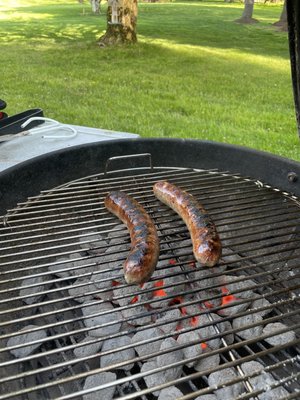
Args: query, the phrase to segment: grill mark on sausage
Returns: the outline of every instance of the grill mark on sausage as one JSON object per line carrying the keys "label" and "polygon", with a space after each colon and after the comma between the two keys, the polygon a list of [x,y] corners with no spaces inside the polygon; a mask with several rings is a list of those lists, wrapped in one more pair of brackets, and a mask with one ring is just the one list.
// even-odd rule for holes
{"label": "grill mark on sausage", "polygon": [[188,227],[193,245],[193,252],[196,259],[198,261],[205,266],[213,266],[217,264],[221,255],[221,242],[215,225],[207,212],[197,199],[193,196],[175,185],[170,183],[167,181],[160,181],[154,184],[153,189],[155,196],[162,202],[174,210],[184,221]]}
{"label": "grill mark on sausage", "polygon": [[149,280],[156,267],[159,255],[159,241],[157,231],[153,221],[141,205],[133,198],[121,191],[111,191],[106,197],[104,203],[108,210],[119,218],[127,227],[129,231],[131,240],[131,250],[123,266],[125,279],[127,283],[141,284]]}

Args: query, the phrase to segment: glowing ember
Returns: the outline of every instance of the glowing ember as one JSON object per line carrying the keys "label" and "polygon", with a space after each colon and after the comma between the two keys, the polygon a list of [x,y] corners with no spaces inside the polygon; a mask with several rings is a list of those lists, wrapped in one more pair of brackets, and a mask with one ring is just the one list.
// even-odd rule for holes
{"label": "glowing ember", "polygon": [[190,321],[191,326],[195,327],[198,326],[199,322],[199,317],[197,316],[195,316],[191,318]]}
{"label": "glowing ember", "polygon": [[177,263],[175,259],[170,259],[169,262],[170,265],[176,265],[176,263]]}
{"label": "glowing ember", "polygon": [[180,296],[175,297],[174,300],[173,298],[169,304],[170,306],[172,305],[181,304],[183,302],[183,298]]}
{"label": "glowing ember", "polygon": [[221,289],[221,290],[224,295],[223,297],[222,295],[222,306],[225,305],[226,305],[232,302],[233,301],[238,300],[238,298],[233,295],[228,295],[229,290],[224,286]]}
{"label": "glowing ember", "polygon": [[139,299],[140,298],[136,295],[137,296],[134,296],[132,300],[131,299],[130,304],[132,304],[136,303]]}
{"label": "glowing ember", "polygon": [[215,307],[213,305],[211,302],[207,301],[204,302],[205,307],[210,309]]}
{"label": "glowing ember", "polygon": [[187,315],[188,314],[187,311],[186,307],[182,307],[181,306],[180,311],[182,315]]}
{"label": "glowing ember", "polygon": [[208,347],[206,343],[207,342],[203,342],[202,344],[201,342],[201,346],[202,350],[204,350]]}
{"label": "glowing ember", "polygon": [[[164,289],[158,289],[153,292],[153,297],[162,297],[167,296],[167,294]],[[165,281],[162,280],[158,281],[154,283],[154,287],[162,287],[164,286],[164,282]]]}
{"label": "glowing ember", "polygon": [[115,287],[120,285],[121,283],[117,281],[113,280],[112,281],[112,286]]}

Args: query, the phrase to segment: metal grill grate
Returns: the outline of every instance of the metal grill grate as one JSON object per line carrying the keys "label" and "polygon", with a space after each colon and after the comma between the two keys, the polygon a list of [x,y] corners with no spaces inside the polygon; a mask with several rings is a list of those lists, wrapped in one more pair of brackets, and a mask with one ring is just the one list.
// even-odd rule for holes
{"label": "metal grill grate", "polygon": [[[299,204],[296,198],[251,180],[226,172],[168,168],[143,169],[121,174],[97,175],[74,181],[31,198],[5,214],[1,228],[0,273],[0,399],[72,399],[77,398],[92,399],[97,391],[113,387],[113,398],[154,400],[162,389],[176,386],[182,399],[194,399],[201,395],[239,387],[238,399],[297,398],[300,388],[299,316],[300,270]],[[150,283],[141,288],[127,285],[122,281],[121,267],[130,245],[127,229],[104,208],[103,197],[112,189],[120,189],[133,196],[144,206],[156,223],[161,241],[161,250],[158,268]],[[223,256],[219,266],[213,269],[202,268],[203,273],[197,275],[188,233],[184,224],[175,213],[157,201],[152,192],[152,186],[158,179],[167,179],[198,197],[215,221],[223,243]],[[185,349],[199,346],[199,340],[190,335],[188,340],[179,341],[177,336],[196,332],[201,328],[203,351],[187,356]],[[112,356],[130,348],[135,350],[130,357],[102,365],[103,356]],[[177,311],[176,328],[166,331],[166,320],[158,318],[166,311]],[[234,375],[226,382],[211,383],[212,374],[232,368]],[[157,357],[173,353],[175,349],[186,356],[160,365]],[[110,381],[94,380],[93,387],[87,384],[90,376],[102,376],[110,370],[117,377]],[[150,328],[161,328],[158,336],[143,337],[137,342],[131,341],[134,335],[146,333]],[[194,365],[218,355],[220,363],[196,369]],[[245,363],[255,360],[260,363],[261,370],[245,370]],[[176,347],[168,348],[154,346],[170,338],[176,341]],[[116,338],[121,344],[114,348],[101,348],[104,342]],[[276,334],[281,336],[277,343],[272,343],[275,331],[264,329],[278,322]],[[141,355],[136,351],[138,345],[149,345],[148,355]],[[78,351],[92,345],[98,348],[89,354]],[[148,378],[159,373],[162,378],[150,385]],[[178,370],[176,378],[166,380],[167,372]],[[17,343],[21,329],[29,335]],[[154,360],[153,368],[144,369],[145,362]],[[258,377],[264,377],[267,385],[258,384]],[[278,397],[262,397],[274,392],[276,387]],[[88,336],[91,341],[85,346],[80,342]],[[244,317],[246,322],[240,326],[235,322]],[[98,317],[110,316],[100,323]],[[156,294],[163,289],[163,299]],[[250,337],[242,333],[251,329]],[[131,339],[122,345],[125,336]],[[109,302],[111,307],[102,309]]]}

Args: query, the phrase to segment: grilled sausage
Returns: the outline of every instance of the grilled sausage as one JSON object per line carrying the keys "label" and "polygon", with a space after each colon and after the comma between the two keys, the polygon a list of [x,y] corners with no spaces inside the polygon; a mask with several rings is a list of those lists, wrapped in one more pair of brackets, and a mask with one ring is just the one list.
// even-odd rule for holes
{"label": "grilled sausage", "polygon": [[189,230],[193,245],[193,252],[196,259],[198,261],[205,266],[214,266],[218,261],[221,255],[221,242],[215,226],[213,222],[204,208],[197,200],[195,197],[176,186],[166,181],[160,181],[155,183],[153,189],[154,193],[159,200],[173,209],[185,222]]}
{"label": "grilled sausage", "polygon": [[155,269],[159,255],[159,241],[157,231],[153,221],[140,204],[134,199],[123,192],[119,191],[114,191],[109,193],[105,199],[105,205],[109,211],[115,215],[126,224],[130,234],[131,242],[131,250],[123,266],[125,279],[127,283],[141,284],[147,281],[151,276]]}

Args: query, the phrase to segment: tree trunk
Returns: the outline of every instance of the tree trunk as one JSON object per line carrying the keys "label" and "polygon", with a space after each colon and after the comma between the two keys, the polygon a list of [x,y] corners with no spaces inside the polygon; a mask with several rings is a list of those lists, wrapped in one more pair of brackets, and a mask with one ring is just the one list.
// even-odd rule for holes
{"label": "tree trunk", "polygon": [[252,18],[254,6],[254,0],[245,0],[244,4],[244,8],[243,12],[242,17],[236,20],[235,21],[235,22],[249,24],[258,22],[259,21],[253,18]]}
{"label": "tree trunk", "polygon": [[284,3],[282,11],[280,17],[279,21],[276,22],[272,25],[279,27],[281,31],[286,31],[288,30],[287,21],[287,13],[286,0],[284,2]]}
{"label": "tree trunk", "polygon": [[100,0],[90,0],[92,8],[93,13],[98,14],[100,13]]}
{"label": "tree trunk", "polygon": [[138,11],[137,0],[108,0],[107,21],[107,29],[105,33],[99,40],[99,45],[101,46],[121,44],[130,43],[134,43],[137,41],[136,28],[137,17]]}

